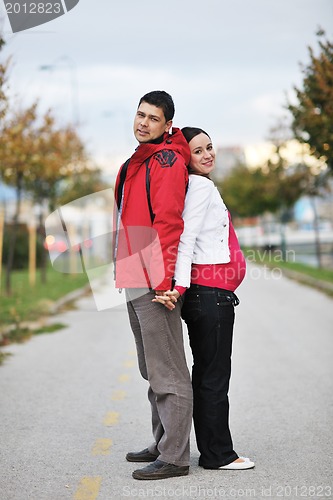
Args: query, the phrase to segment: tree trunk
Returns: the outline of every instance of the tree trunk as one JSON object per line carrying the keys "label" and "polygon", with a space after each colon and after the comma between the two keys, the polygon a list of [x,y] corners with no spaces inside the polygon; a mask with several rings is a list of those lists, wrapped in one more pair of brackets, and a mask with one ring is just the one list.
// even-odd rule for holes
{"label": "tree trunk", "polygon": [[286,222],[287,220],[286,209],[287,208],[283,207],[280,212],[280,233],[281,241],[280,239],[282,261],[286,263],[286,257],[287,253],[286,248],[287,250],[286,237]]}
{"label": "tree trunk", "polygon": [[313,210],[314,218],[313,225],[314,223],[315,243],[315,248],[317,260],[317,264],[318,268],[322,268],[322,257],[320,243],[320,242],[319,221],[316,207],[315,198],[314,196],[310,196],[310,198]]}
{"label": "tree trunk", "polygon": [[47,281],[47,262],[46,255],[48,252],[44,245],[45,239],[45,232],[44,219],[42,211],[40,212],[39,221],[39,227],[38,231],[39,235],[42,245],[41,258],[40,262],[41,268],[41,281],[44,285]]}
{"label": "tree trunk", "polygon": [[19,172],[17,175],[16,196],[16,204],[15,211],[12,224],[12,230],[10,236],[10,241],[7,261],[6,272],[6,279],[5,283],[6,289],[6,294],[11,296],[11,273],[13,268],[15,247],[17,234],[18,224],[21,207],[22,189],[22,184],[23,174]]}

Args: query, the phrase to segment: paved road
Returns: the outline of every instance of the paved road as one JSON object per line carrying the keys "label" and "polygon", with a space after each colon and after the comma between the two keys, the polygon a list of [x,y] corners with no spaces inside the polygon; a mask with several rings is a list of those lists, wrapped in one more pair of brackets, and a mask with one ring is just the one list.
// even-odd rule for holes
{"label": "paved road", "polygon": [[[76,309],[57,316],[52,320],[66,323],[67,327],[56,333],[37,336],[23,345],[14,345],[7,348],[13,354],[0,369],[0,500],[103,500],[131,498],[217,498],[333,498],[332,379],[333,313],[332,300],[321,293],[261,268],[251,267],[246,280],[239,290],[241,304],[237,309],[231,390],[231,427],[237,452],[251,457],[256,463],[256,469],[247,471],[206,471],[197,466],[198,453],[192,435],[191,471],[189,477],[159,481],[136,481],[130,477],[134,466],[123,459],[126,451],[142,449],[150,442],[149,408],[146,399],[146,383],[139,377],[133,343],[124,306],[98,312],[91,295],[78,300]],[[98,290],[100,301],[108,291],[104,284]]]}

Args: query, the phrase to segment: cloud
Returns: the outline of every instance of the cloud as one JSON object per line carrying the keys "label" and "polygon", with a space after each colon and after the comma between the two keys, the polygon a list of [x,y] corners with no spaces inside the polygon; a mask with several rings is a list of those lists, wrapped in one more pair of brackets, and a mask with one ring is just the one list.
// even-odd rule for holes
{"label": "cloud", "polygon": [[284,93],[276,91],[276,92],[264,94],[264,93],[254,98],[250,103],[250,108],[254,111],[259,114],[265,115],[269,114],[270,115],[281,115],[282,109],[285,104]]}
{"label": "cloud", "polygon": [[308,58],[307,45],[316,45],[315,32],[320,24],[332,36],[333,7],[330,0],[281,0],[277,2],[262,0],[247,2],[243,0],[206,0],[204,5],[197,0],[169,0],[167,5],[153,0],[112,2],[105,0],[94,2],[81,0],[74,10],[52,22],[52,31],[33,30],[13,36],[6,34],[8,43],[4,55],[14,54],[15,65],[11,79],[12,92],[18,93],[25,102],[40,96],[42,109],[52,106],[64,122],[72,119],[72,89],[70,70],[64,68],[42,73],[38,69],[41,65],[52,64],[65,54],[75,61],[78,84],[78,98],[82,123],[81,130],[95,156],[126,155],[135,147],[132,131],[132,120],[139,97],[151,89],[165,89],[173,95],[176,105],[175,124],[181,126],[192,124],[208,128],[218,144],[242,144],[261,141],[266,135],[273,115],[283,112],[284,94],[301,81],[299,62],[307,63]]}

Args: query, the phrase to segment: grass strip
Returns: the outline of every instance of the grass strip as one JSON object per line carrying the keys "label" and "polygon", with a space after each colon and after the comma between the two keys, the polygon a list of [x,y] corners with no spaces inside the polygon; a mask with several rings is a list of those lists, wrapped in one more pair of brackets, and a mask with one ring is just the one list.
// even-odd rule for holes
{"label": "grass strip", "polygon": [[333,270],[325,268],[318,268],[305,264],[295,262],[292,258],[293,253],[287,253],[287,260],[284,261],[280,250],[265,250],[246,248],[242,250],[248,262],[265,265],[270,268],[279,268],[297,272],[321,281],[324,281],[329,283],[333,283]]}
{"label": "grass strip", "polygon": [[47,271],[47,283],[42,283],[39,276],[37,276],[36,284],[32,287],[29,283],[29,275],[28,270],[21,270],[12,272],[12,294],[7,296],[4,289],[4,276],[2,277],[0,301],[1,305],[1,311],[0,328],[6,325],[13,324],[17,325],[24,321],[33,321],[38,319],[42,316],[47,315],[53,303],[65,295],[88,284],[88,279],[86,274],[65,274],[57,272],[50,266]]}

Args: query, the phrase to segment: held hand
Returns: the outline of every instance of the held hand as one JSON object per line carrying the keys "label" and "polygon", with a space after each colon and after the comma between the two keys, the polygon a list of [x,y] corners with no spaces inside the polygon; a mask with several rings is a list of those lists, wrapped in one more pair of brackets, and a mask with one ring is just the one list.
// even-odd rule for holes
{"label": "held hand", "polygon": [[170,300],[165,294],[166,294],[167,290],[155,290],[155,298],[151,300],[154,302],[158,302],[164,305],[170,309],[167,304]]}
{"label": "held hand", "polygon": [[175,303],[177,302],[177,298],[181,295],[175,290],[172,291],[170,290],[167,291],[165,291],[163,295],[159,293],[157,293],[161,291],[156,291],[155,299],[153,299],[153,302],[158,302],[164,305],[167,309],[172,310],[175,308]]}
{"label": "held hand", "polygon": [[159,302],[159,303],[164,305],[165,307],[171,311],[176,307],[174,302],[177,302],[177,298],[180,296],[176,289],[172,291],[170,290],[164,292],[161,295],[160,290],[156,291],[155,299],[153,299],[153,302]]}
{"label": "held hand", "polygon": [[180,296],[180,293],[176,290],[169,290],[165,292],[165,295],[169,297],[173,302],[177,302],[177,300]]}

